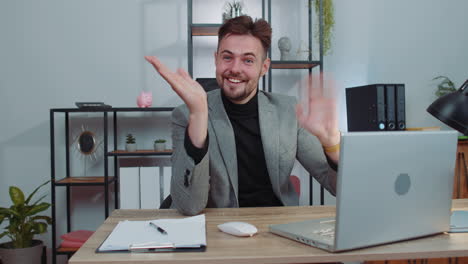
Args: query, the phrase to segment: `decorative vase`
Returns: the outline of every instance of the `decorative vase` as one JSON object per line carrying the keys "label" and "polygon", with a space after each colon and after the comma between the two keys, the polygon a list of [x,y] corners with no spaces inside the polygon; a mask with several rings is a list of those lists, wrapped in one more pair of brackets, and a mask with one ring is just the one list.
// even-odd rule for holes
{"label": "decorative vase", "polygon": [[127,143],[126,146],[126,151],[131,152],[133,152],[137,150],[137,146],[136,143],[130,144],[131,143]]}
{"label": "decorative vase", "polygon": [[39,240],[33,240],[33,247],[23,248],[11,248],[11,242],[4,243],[0,244],[0,257],[3,264],[21,264],[25,263],[32,264],[41,264],[41,258],[43,250],[43,242]]}
{"label": "decorative vase", "polygon": [[154,150],[157,151],[165,151],[166,147],[166,143],[154,143]]}

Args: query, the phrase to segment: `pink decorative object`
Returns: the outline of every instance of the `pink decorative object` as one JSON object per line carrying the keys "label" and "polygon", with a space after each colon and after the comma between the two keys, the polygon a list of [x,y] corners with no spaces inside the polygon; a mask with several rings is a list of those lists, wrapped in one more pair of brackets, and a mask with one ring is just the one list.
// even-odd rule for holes
{"label": "pink decorative object", "polygon": [[63,240],[61,244],[61,247],[70,248],[80,248],[94,232],[95,231],[85,230],[76,230],[78,231],[74,231],[61,235],[61,237]]}
{"label": "pink decorative object", "polygon": [[83,242],[78,242],[66,240],[63,240],[60,246],[66,248],[79,248],[85,243]]}
{"label": "pink decorative object", "polygon": [[64,241],[65,240],[77,242],[85,242],[94,232],[95,231],[85,230],[77,230],[61,235],[61,237]]}
{"label": "pink decorative object", "polygon": [[137,98],[137,103],[138,107],[143,108],[151,107],[152,105],[152,94],[153,93],[149,92],[142,91],[138,97]]}

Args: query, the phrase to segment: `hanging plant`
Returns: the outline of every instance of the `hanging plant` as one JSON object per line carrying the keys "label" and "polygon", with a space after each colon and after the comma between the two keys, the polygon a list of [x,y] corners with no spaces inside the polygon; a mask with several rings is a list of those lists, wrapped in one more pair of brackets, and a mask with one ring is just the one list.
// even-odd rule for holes
{"label": "hanging plant", "polygon": [[444,76],[439,76],[432,79],[433,81],[438,80],[440,80],[440,82],[437,86],[437,88],[435,94],[438,97],[440,97],[453,92],[457,90],[455,85],[448,77]]}
{"label": "hanging plant", "polygon": [[[334,6],[332,0],[322,0],[323,6],[323,55],[328,55],[331,51],[332,43],[331,43],[334,24],[335,24],[334,15]],[[318,21],[320,10],[320,0],[314,0],[309,0],[309,6],[314,1],[314,7],[316,15]],[[318,26],[319,24],[317,20],[316,27],[316,31],[314,35],[317,42],[319,42],[319,28]]]}

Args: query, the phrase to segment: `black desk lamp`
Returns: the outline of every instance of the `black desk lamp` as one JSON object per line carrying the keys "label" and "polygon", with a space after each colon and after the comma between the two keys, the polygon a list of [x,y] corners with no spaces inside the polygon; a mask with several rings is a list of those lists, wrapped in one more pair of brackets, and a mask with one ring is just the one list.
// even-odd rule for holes
{"label": "black desk lamp", "polygon": [[456,91],[445,95],[439,98],[435,101],[427,108],[427,112],[428,112],[441,121],[456,130],[465,135],[468,135],[468,80],[466,80],[462,86]]}

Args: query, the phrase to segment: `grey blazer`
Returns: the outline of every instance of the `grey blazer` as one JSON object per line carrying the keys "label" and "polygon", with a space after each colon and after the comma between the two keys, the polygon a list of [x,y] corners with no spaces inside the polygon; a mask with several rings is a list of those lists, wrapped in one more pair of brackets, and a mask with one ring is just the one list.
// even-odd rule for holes
{"label": "grey blazer", "polygon": [[[195,215],[207,207],[223,208],[228,207],[238,207],[238,178],[235,139],[232,127],[223,105],[219,88],[207,94],[209,111],[208,116],[209,120],[208,127],[209,141],[208,152],[196,166],[194,161],[186,152],[184,145],[185,132],[188,124],[188,109],[185,104],[178,107],[172,112],[172,134],[173,144],[171,189],[172,203],[172,208],[176,208],[182,213],[188,215]],[[274,193],[286,205],[299,205],[299,198],[289,178],[296,158],[311,175],[317,179],[328,191],[335,195],[336,172],[328,164],[321,145],[318,139],[299,126],[295,114],[296,99],[288,96],[258,91],[258,106],[261,135],[265,158]]]}

